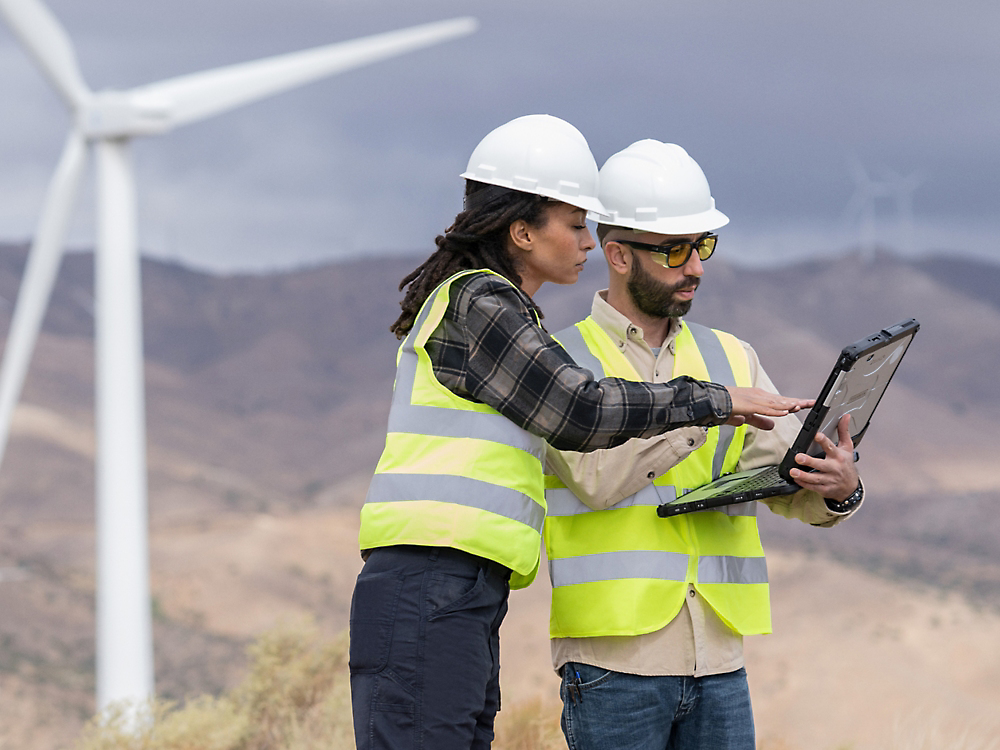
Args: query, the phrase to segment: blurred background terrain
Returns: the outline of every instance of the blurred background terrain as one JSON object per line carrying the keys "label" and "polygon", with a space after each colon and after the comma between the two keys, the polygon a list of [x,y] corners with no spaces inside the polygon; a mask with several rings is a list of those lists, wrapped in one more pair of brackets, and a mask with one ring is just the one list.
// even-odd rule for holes
{"label": "blurred background terrain", "polygon": [[[752,343],[783,393],[813,395],[840,347],[903,318],[917,317],[923,325],[859,452],[869,498],[854,520],[830,531],[762,515],[773,583],[775,635],[747,640],[750,675],[762,748],[889,747],[900,727],[988,726],[1000,701],[1000,524],[991,510],[1000,498],[993,433],[1000,406],[993,384],[1000,367],[1000,267],[976,260],[903,258],[882,251],[870,257],[851,254],[767,269],[730,266],[722,255],[711,260],[690,318],[728,330]],[[354,261],[264,274],[217,275],[147,258],[143,264],[157,690],[174,698],[224,690],[242,678],[249,641],[275,624],[311,616],[331,637],[346,627],[353,581],[359,569],[356,517],[384,439],[396,343],[388,328],[398,304],[397,283],[422,257]],[[93,576],[92,257],[74,252],[64,262],[0,476],[0,747],[28,750],[68,746],[93,709]],[[515,593],[504,636],[504,706],[537,699],[557,713],[556,680],[547,663],[547,582],[543,575],[534,587]],[[577,286],[543,288],[538,297],[551,331],[582,317],[607,276],[601,256],[593,253]],[[0,330],[5,330],[26,256],[25,246],[0,246]]]}

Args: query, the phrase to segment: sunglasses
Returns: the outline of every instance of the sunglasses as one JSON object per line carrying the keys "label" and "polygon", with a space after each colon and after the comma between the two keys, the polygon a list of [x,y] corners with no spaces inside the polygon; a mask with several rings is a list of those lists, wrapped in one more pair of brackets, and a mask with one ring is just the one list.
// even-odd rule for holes
{"label": "sunglasses", "polygon": [[634,248],[650,252],[652,261],[664,267],[677,268],[684,266],[688,261],[693,251],[697,251],[699,259],[703,261],[711,257],[716,247],[718,237],[714,234],[707,234],[693,242],[685,240],[660,245],[621,240],[616,241]]}

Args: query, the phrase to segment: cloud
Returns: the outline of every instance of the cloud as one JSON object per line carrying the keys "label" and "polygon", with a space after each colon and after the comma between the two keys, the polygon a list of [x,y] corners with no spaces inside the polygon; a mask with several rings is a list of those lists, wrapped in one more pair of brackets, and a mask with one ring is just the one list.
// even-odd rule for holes
{"label": "cloud", "polygon": [[[226,0],[159,3],[51,0],[51,7],[70,32],[91,87],[128,87],[188,72],[458,15],[477,15],[482,29],[472,37],[357,70],[143,143],[136,150],[143,250],[220,271],[292,266],[366,253],[423,251],[460,208],[460,173],[476,141],[497,125],[522,113],[546,112],[567,118],[585,132],[599,161],[638,138],[651,137],[683,144],[705,169],[720,207],[734,218],[730,230],[760,246],[772,235],[808,237],[809,252],[829,252],[850,236],[834,237],[853,188],[849,164],[855,157],[869,168],[927,175],[914,201],[921,237],[942,236],[965,225],[1000,248],[996,177],[1000,164],[1000,143],[996,138],[1000,49],[991,38],[1000,21],[998,5],[974,0],[943,5],[927,0],[812,4],[781,0],[741,3],[510,1],[503,3],[432,0],[416,4],[393,0]],[[0,235],[16,239],[29,235],[70,119],[43,79],[3,28],[0,32],[0,101],[18,103],[0,122]],[[891,242],[894,208],[879,205],[885,242]],[[86,243],[93,220],[75,219],[72,240]]]}

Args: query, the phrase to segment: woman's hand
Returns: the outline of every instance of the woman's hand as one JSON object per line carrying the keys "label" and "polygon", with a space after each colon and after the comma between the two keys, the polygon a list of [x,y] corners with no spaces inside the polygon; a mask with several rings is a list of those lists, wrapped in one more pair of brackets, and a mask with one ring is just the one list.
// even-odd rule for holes
{"label": "woman's hand", "polygon": [[733,406],[731,415],[726,424],[736,426],[747,424],[763,430],[772,430],[775,422],[768,417],[780,417],[812,406],[816,400],[784,397],[758,388],[727,387]]}

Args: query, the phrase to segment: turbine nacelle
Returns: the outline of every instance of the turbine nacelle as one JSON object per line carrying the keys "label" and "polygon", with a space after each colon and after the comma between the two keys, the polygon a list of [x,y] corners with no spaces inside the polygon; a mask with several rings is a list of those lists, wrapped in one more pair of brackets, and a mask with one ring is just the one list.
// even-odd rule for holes
{"label": "turbine nacelle", "polygon": [[137,103],[135,95],[129,92],[109,90],[96,93],[77,111],[76,125],[80,133],[88,140],[103,139],[119,139],[162,134],[173,128],[169,103],[165,101],[157,102],[148,96],[142,101]]}

